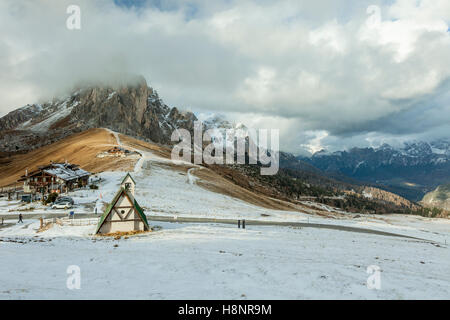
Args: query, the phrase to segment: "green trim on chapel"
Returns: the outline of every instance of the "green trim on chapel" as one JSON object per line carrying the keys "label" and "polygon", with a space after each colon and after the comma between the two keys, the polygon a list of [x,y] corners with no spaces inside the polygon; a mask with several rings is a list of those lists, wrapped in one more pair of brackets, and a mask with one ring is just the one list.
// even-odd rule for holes
{"label": "green trim on chapel", "polygon": [[97,226],[95,234],[97,234],[107,217],[122,194],[125,194],[131,201],[134,207],[138,213],[148,231],[150,228],[145,214],[143,209],[142,209],[138,203],[134,198],[125,188],[121,187],[119,191],[116,194],[113,199],[108,206],[105,211],[100,218],[99,222]]}

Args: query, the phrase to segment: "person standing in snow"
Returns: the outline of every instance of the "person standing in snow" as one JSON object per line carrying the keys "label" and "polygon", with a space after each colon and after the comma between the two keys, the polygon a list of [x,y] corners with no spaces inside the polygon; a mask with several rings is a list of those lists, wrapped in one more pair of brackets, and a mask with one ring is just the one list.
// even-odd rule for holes
{"label": "person standing in snow", "polygon": [[18,223],[21,223],[19,222],[23,223],[22,217],[23,218],[22,214],[20,212],[19,216],[19,220]]}

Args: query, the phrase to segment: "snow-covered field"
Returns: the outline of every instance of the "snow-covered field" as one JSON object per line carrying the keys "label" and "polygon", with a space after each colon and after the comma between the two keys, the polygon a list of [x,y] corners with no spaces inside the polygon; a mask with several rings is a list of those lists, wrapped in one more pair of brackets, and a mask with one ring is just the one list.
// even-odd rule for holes
{"label": "snow-covered field", "polygon": [[[88,235],[94,231],[94,226],[78,227],[56,227],[37,235],[33,229],[38,227],[37,221],[0,230],[0,250],[1,254],[0,275],[0,299],[56,298],[61,299],[126,299],[130,298],[143,299],[314,299],[419,299],[450,298],[450,250],[445,246],[439,247],[429,243],[399,238],[311,228],[265,227],[249,227],[244,230],[234,226],[167,223],[158,223],[163,229],[149,234],[118,240],[96,238]],[[66,282],[69,276],[66,272],[69,265],[79,265],[81,284],[80,289],[67,289]],[[373,265],[380,267],[380,290],[367,288],[367,268]]]}
{"label": "snow-covered field", "polygon": [[[25,224],[17,224],[15,220],[5,220],[6,226],[0,228],[0,299],[35,299],[39,298],[76,299],[106,298],[115,299],[133,298],[168,299],[307,299],[314,298],[337,299],[411,299],[450,298],[450,220],[400,215],[366,216],[356,217],[352,214],[333,219],[302,213],[264,209],[225,195],[205,190],[196,184],[192,171],[174,170],[164,164],[171,161],[159,158],[145,151],[140,151],[143,156],[137,163],[133,177],[136,181],[136,198],[148,215],[205,217],[318,223],[357,227],[391,232],[434,241],[433,242],[370,234],[324,229],[269,226],[249,226],[244,230],[232,225],[150,222],[152,226],[159,225],[161,229],[148,234],[117,240],[92,236],[95,226],[55,226],[44,232],[36,233],[40,223],[29,214],[63,213],[70,210],[54,210],[37,203],[23,205],[16,201],[0,200],[0,214],[7,216],[21,212],[25,218]],[[125,172],[104,172],[98,175],[100,190],[80,190],[70,193],[77,205],[72,210],[78,213],[93,213],[95,206],[99,210],[111,200],[124,176]],[[81,288],[72,290],[66,288],[67,268],[71,265],[79,266],[81,271]],[[366,286],[369,265],[380,267],[380,289],[370,289]],[[23,210],[31,206],[34,210]]]}

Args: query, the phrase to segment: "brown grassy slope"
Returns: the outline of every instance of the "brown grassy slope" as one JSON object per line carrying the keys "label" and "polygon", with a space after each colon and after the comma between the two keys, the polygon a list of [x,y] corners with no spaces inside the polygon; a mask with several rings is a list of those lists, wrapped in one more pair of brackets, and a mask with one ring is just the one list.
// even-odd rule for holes
{"label": "brown grassy slope", "polygon": [[136,160],[120,158],[96,158],[97,154],[110,148],[117,145],[116,140],[113,135],[106,130],[102,129],[90,129],[79,133],[75,134],[52,144],[43,147],[24,154],[18,154],[0,157],[0,186],[6,186],[15,183],[19,177],[25,174],[25,170],[31,171],[37,169],[38,166],[48,164],[52,161],[57,162],[63,162],[66,160],[71,163],[78,164],[84,169],[94,173],[109,170],[121,170],[125,171],[132,170]]}
{"label": "brown grassy slope", "polygon": [[[212,170],[208,168],[195,169],[190,173],[199,178],[200,178],[196,183],[203,188],[213,192],[219,193],[242,200],[251,204],[266,208],[278,210],[301,211],[301,206],[285,201],[272,198],[260,193],[249,190],[225,178],[213,170],[219,170],[220,166],[213,166]],[[119,136],[121,141],[125,146],[129,146],[140,150],[149,151],[163,158],[170,159],[171,155],[171,151],[170,148],[156,145],[121,134]],[[186,173],[189,168],[194,168],[194,164],[190,167],[185,165],[178,165],[167,163],[157,165],[173,170],[177,170]],[[246,177],[238,177],[244,179]]]}
{"label": "brown grassy slope", "polygon": [[203,169],[195,170],[192,174],[201,179],[195,182],[202,187],[211,191],[223,194],[240,199],[254,205],[270,209],[278,210],[297,211],[304,211],[301,206],[281,200],[269,197],[263,194],[257,193],[240,186],[226,179],[219,174],[209,169]]}
{"label": "brown grassy slope", "polygon": [[119,137],[121,141],[125,146],[129,146],[136,149],[146,151],[152,152],[154,154],[163,158],[170,159],[171,157],[171,149],[167,147],[161,146],[151,143],[146,142],[126,135],[120,134],[119,133]]}

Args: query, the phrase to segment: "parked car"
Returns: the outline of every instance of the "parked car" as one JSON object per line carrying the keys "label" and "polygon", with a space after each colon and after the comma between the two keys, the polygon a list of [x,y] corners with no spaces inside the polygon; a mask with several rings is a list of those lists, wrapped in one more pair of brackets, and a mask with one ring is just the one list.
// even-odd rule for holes
{"label": "parked car", "polygon": [[52,209],[67,209],[72,208],[72,204],[71,202],[66,200],[66,201],[55,202],[52,206]]}
{"label": "parked car", "polygon": [[29,194],[25,194],[27,195],[22,195],[21,197],[21,201],[24,202],[28,202],[28,203],[32,202],[32,196]]}
{"label": "parked car", "polygon": [[71,205],[74,205],[74,201],[71,197],[63,196],[64,197],[59,197],[55,200],[55,204],[62,202],[70,202]]}

